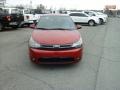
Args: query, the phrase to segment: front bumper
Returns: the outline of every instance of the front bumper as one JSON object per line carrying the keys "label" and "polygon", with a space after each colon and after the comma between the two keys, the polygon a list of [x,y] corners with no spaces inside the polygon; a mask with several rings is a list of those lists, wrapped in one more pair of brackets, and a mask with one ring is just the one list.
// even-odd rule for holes
{"label": "front bumper", "polygon": [[96,25],[97,24],[100,24],[99,18],[98,20],[95,20]]}
{"label": "front bumper", "polygon": [[55,51],[47,50],[41,50],[37,49],[29,48],[29,53],[31,61],[37,64],[68,64],[75,63],[81,60],[83,51],[83,48],[80,48],[68,50],[53,50]]}
{"label": "front bumper", "polygon": [[107,18],[104,18],[103,21],[105,24],[107,22]]}
{"label": "front bumper", "polygon": [[4,27],[17,26],[19,25],[19,22],[15,21],[10,21],[8,22],[3,22],[1,23],[5,26]]}
{"label": "front bumper", "polygon": [[36,20],[25,20],[24,23],[27,24],[32,24],[38,21]]}

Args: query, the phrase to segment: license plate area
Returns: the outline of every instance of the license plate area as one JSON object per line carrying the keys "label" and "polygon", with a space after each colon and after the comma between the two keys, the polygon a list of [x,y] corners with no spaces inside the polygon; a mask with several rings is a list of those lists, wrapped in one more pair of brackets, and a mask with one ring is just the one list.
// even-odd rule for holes
{"label": "license plate area", "polygon": [[17,25],[17,22],[10,22],[9,25]]}
{"label": "license plate area", "polygon": [[42,62],[69,62],[73,61],[73,58],[67,57],[62,57],[58,58],[40,58],[39,61]]}

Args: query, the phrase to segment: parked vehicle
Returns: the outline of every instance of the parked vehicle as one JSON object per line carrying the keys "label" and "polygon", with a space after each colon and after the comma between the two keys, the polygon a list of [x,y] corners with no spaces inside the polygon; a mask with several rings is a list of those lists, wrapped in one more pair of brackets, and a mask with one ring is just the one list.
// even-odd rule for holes
{"label": "parked vehicle", "polygon": [[24,19],[22,14],[20,14],[18,9],[12,8],[4,8],[2,9],[1,7],[0,12],[0,30],[2,30],[6,27],[10,27],[15,28],[15,29],[19,27],[19,26]]}
{"label": "parked vehicle", "polygon": [[83,11],[83,12],[92,16],[97,16],[99,18],[100,24],[103,24],[107,22],[108,15],[107,17],[107,15],[102,13],[102,12],[89,11]]}
{"label": "parked vehicle", "polygon": [[33,11],[26,9],[25,9],[21,10],[21,11],[24,17],[24,21],[21,26],[28,25],[29,26],[31,24],[35,23],[37,19],[36,18],[33,12]]}
{"label": "parked vehicle", "polygon": [[23,21],[22,25],[28,25],[29,26],[31,24],[38,22],[39,19],[42,14],[38,12],[37,13],[35,9],[30,10],[26,9],[22,9],[24,10],[21,10],[23,15],[24,15],[24,23]]}
{"label": "parked vehicle", "polygon": [[72,20],[76,23],[89,24],[90,26],[94,26],[98,24],[99,24],[99,18],[95,16],[91,16],[85,13],[81,12],[71,12],[69,15],[71,16]]}
{"label": "parked vehicle", "polygon": [[36,26],[35,25],[31,25],[32,28],[34,28],[34,30],[29,41],[29,53],[31,61],[37,64],[67,64],[79,62],[82,57],[83,46],[82,39],[82,38],[78,30],[76,30],[81,28],[78,24],[77,27],[76,27],[71,18],[67,15],[55,15],[51,14],[53,15],[45,15],[41,16],[41,17]]}

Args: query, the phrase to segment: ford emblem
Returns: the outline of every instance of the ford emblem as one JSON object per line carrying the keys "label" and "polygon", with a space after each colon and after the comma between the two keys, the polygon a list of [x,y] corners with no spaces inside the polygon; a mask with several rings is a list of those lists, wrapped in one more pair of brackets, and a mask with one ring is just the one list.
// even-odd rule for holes
{"label": "ford emblem", "polygon": [[60,45],[53,45],[54,48],[60,48]]}

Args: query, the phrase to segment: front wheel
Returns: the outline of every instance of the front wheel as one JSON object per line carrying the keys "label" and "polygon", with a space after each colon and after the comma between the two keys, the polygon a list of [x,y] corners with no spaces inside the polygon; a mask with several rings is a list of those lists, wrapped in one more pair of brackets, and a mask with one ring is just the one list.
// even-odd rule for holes
{"label": "front wheel", "polygon": [[95,22],[92,20],[91,20],[88,22],[89,26],[95,26]]}
{"label": "front wheel", "polygon": [[4,30],[3,29],[3,26],[0,22],[0,31]]}
{"label": "front wheel", "polygon": [[102,21],[104,20],[100,18],[99,20],[101,25],[105,22]]}
{"label": "front wheel", "polygon": [[12,26],[13,29],[17,29],[19,27],[17,26]]}

